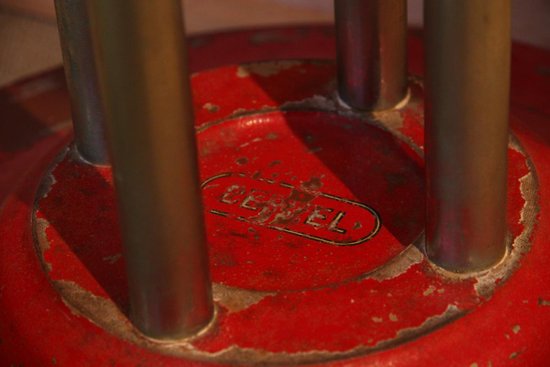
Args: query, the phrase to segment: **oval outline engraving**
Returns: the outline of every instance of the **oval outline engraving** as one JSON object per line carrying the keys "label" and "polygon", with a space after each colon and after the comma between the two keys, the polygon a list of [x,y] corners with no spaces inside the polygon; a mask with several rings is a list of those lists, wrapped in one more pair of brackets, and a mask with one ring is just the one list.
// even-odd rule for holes
{"label": "oval outline engraving", "polygon": [[[287,228],[271,225],[263,225],[250,221],[245,218],[240,216],[235,218],[236,220],[262,226],[262,227],[286,233],[319,242],[335,246],[345,247],[358,245],[368,241],[378,234],[382,226],[382,222],[380,216],[376,210],[363,203],[323,192],[319,192],[319,196],[332,200],[345,203],[351,205],[367,210],[374,218],[374,225],[372,231],[366,236],[354,241],[348,242],[342,242],[330,240],[317,236],[292,230]],[[243,173],[224,172],[206,179],[201,185],[202,190],[210,183],[221,178],[232,177],[236,176],[252,180],[261,181],[271,184],[275,184],[274,180],[260,178],[256,179],[249,176]],[[213,209],[209,209],[209,213],[225,217],[229,217],[229,213]],[[297,190],[293,185],[282,182],[277,183],[283,187]]]}

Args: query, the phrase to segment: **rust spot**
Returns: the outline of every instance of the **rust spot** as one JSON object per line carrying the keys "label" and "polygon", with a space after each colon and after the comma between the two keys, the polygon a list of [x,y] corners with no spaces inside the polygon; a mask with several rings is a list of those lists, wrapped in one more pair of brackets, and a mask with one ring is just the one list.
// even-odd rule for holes
{"label": "rust spot", "polygon": [[309,191],[315,191],[320,189],[323,185],[321,179],[317,177],[312,177],[309,181],[303,182],[301,185],[302,188]]}
{"label": "rust spot", "polygon": [[253,291],[232,287],[217,283],[212,284],[213,299],[230,312],[238,312],[248,308],[258,303],[268,296],[273,296],[273,293],[265,292]]}
{"label": "rust spot", "polygon": [[393,130],[400,130],[403,126],[403,118],[400,111],[394,110],[387,110],[385,111],[374,112],[373,115],[374,119],[377,120],[384,121],[384,125]]}
{"label": "rust spot", "polygon": [[509,278],[519,265],[520,258],[529,251],[531,247],[531,236],[537,221],[537,217],[540,210],[538,192],[539,188],[534,166],[517,139],[514,135],[509,135],[509,148],[514,150],[523,155],[528,172],[522,177],[518,179],[520,188],[520,192],[524,202],[523,207],[520,212],[519,224],[523,226],[522,232],[514,238],[509,234],[507,235],[506,253],[502,260],[491,268],[487,270],[474,273],[456,273],[444,270],[431,263],[433,270],[446,278],[455,280],[474,279],[476,280],[474,287],[477,294],[486,299],[490,299],[494,292],[498,284],[501,284]]}
{"label": "rust spot", "polygon": [[240,145],[238,146],[241,148],[243,148],[250,145],[250,144],[257,143],[261,142],[262,140],[263,139],[258,137],[251,140]]}
{"label": "rust spot", "polygon": [[432,285],[430,285],[423,293],[424,296],[428,296],[432,294],[436,289],[437,288]]}
{"label": "rust spot", "polygon": [[247,239],[248,239],[248,236],[245,234],[231,230],[227,233],[231,236],[236,237]]}
{"label": "rust spot", "polygon": [[45,219],[41,218],[37,218],[35,213],[34,220],[34,232],[35,240],[39,248],[42,266],[47,273],[51,272],[52,268],[51,264],[45,261],[44,253],[50,248],[50,244],[47,236],[46,231],[49,226],[49,222]]}
{"label": "rust spot", "polygon": [[236,162],[239,165],[244,165],[248,163],[249,162],[248,158],[245,157],[241,157],[237,159]]}
{"label": "rust spot", "polygon": [[221,108],[217,105],[213,104],[209,102],[207,103],[205,103],[202,108],[206,110],[211,113],[215,113],[219,111],[220,109]]}
{"label": "rust spot", "polygon": [[234,267],[238,265],[238,263],[232,255],[233,254],[225,252],[223,253],[219,253],[215,255],[214,254],[214,259],[217,264],[227,267]]}
{"label": "rust spot", "polygon": [[237,108],[228,116],[231,117],[236,117],[244,114],[248,112],[245,108]]}
{"label": "rust spot", "polygon": [[316,196],[303,191],[301,191],[296,189],[292,189],[291,193],[287,200],[291,201],[289,200],[300,202],[307,203],[313,200]]}
{"label": "rust spot", "polygon": [[132,341],[137,341],[137,336],[133,327],[117,306],[111,300],[99,297],[82,288],[77,284],[71,281],[59,280],[54,280],[53,284],[63,296],[63,301],[76,316],[84,317],[96,324],[118,335],[126,335],[126,338]]}
{"label": "rust spot", "polygon": [[54,185],[56,184],[56,179],[54,175],[50,173],[45,176],[38,190],[37,194],[37,198],[46,198]]}
{"label": "rust spot", "polygon": [[265,137],[266,140],[274,140],[278,139],[279,135],[273,132],[270,133],[268,133]]}
{"label": "rust spot", "polygon": [[[393,259],[383,267],[377,270],[373,273],[366,276],[366,278],[374,279],[380,282],[385,280],[392,279],[404,273],[414,265],[423,261],[424,257],[421,251],[416,247],[411,245],[400,254]],[[387,295],[391,297],[391,294]]]}
{"label": "rust spot", "polygon": [[[420,326],[416,327],[402,329],[396,334],[396,338],[402,338],[407,339],[414,336],[418,334],[419,331],[426,332],[433,329],[437,327],[442,323],[446,323],[451,321],[459,317],[465,313],[454,305],[448,305],[447,309],[442,313],[442,314],[430,317],[423,322]],[[385,342],[381,342],[378,344],[382,344]]]}
{"label": "rust spot", "polygon": [[250,76],[250,74],[247,69],[241,66],[240,65],[237,69],[236,76],[239,78],[246,78]]}

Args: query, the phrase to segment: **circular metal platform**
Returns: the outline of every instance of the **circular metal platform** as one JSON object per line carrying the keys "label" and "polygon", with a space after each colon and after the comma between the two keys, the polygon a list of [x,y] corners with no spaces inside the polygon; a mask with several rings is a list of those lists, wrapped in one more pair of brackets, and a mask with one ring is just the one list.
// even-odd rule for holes
{"label": "circular metal platform", "polygon": [[[213,362],[223,364],[285,364],[295,363],[371,365],[440,365],[449,359],[465,365],[536,364],[547,355],[537,341],[547,335],[544,326],[550,319],[550,292],[545,285],[550,277],[544,254],[548,252],[545,198],[550,177],[543,159],[546,155],[545,107],[538,96],[515,98],[512,125],[518,137],[510,139],[508,211],[509,250],[505,260],[487,272],[462,277],[443,272],[424,259],[422,235],[424,213],[422,83],[412,77],[409,97],[401,109],[373,114],[355,113],[340,103],[335,92],[335,65],[331,62],[294,60],[230,65],[193,74],[197,136],[216,314],[211,326],[196,338],[175,343],[160,342],[143,337],[127,320],[128,301],[110,167],[84,165],[66,145],[69,141],[68,105],[59,73],[51,73],[5,90],[2,108],[12,120],[22,121],[2,144],[0,192],[4,203],[0,212],[1,266],[3,321],[0,325],[0,351],[10,363],[72,363],[96,365],[113,361],[120,365],[192,365]],[[269,30],[281,37],[261,47],[278,47],[281,39],[319,38],[329,44],[325,28]],[[253,39],[254,32],[217,35],[194,42],[206,54],[215,52],[215,42]],[[527,74],[527,62],[522,71],[548,92],[550,83],[542,74]],[[418,55],[418,39],[413,35],[411,55]],[[528,56],[537,51],[516,46]],[[310,56],[305,50],[289,49],[294,52]],[[242,42],[241,47],[250,51],[254,47]]]}

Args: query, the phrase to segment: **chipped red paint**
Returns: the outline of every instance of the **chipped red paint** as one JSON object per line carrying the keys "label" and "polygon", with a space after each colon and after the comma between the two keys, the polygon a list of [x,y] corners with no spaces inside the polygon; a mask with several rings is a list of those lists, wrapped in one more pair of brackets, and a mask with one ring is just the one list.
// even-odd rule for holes
{"label": "chipped red paint", "polygon": [[[391,134],[365,122],[361,116],[344,116],[331,110],[335,106],[329,99],[335,92],[325,87],[332,84],[334,65],[325,63],[255,64],[253,68],[231,66],[208,71],[193,78],[198,110],[203,104],[203,91],[208,91],[210,104],[218,106],[215,123],[198,118],[198,143],[213,282],[240,289],[269,293],[258,302],[238,311],[228,309],[222,300],[218,305],[218,317],[211,332],[193,342],[196,349],[213,353],[236,347],[274,353],[293,353],[319,351],[355,353],[356,348],[380,347],[384,343],[399,343],[400,330],[420,328],[428,319],[439,317],[451,308],[454,318],[469,311],[483,301],[475,291],[473,279],[456,282],[436,275],[422,258],[383,278],[373,271],[392,261],[420,235],[423,227],[423,192],[421,160],[413,148]],[[72,162],[69,157],[53,171],[53,184],[39,204],[38,219],[47,221],[46,236],[49,244],[44,256],[52,281],[70,281],[100,297],[110,298],[123,309],[128,309],[120,240],[118,236],[110,170]],[[345,241],[348,237],[337,232],[320,231],[319,217],[311,215],[322,206],[334,211],[346,202],[373,209],[365,219],[356,214],[363,227],[375,215],[383,222],[372,238],[352,247],[323,243],[319,233],[334,241]],[[528,173],[524,157],[511,149],[510,202],[510,223],[517,223],[524,203],[519,190],[519,179]],[[276,91],[272,100],[264,85],[283,84],[299,75],[310,83],[302,90],[298,88],[283,101]],[[235,117],[234,108],[243,98],[238,94],[230,99],[221,92],[231,84],[244,95],[261,95]],[[413,140],[421,141],[422,127],[415,117],[407,127]],[[311,97],[317,101],[317,111],[308,111]],[[420,88],[414,88],[413,101],[419,99]],[[278,105],[289,106],[291,111],[274,110]],[[407,108],[394,114],[398,118],[409,113]],[[243,69],[256,69],[257,73],[242,73]],[[417,116],[415,103],[411,102],[413,116]],[[214,87],[209,85],[212,79],[221,81]],[[261,106],[265,111],[249,114]],[[513,228],[516,237],[523,228]],[[336,199],[326,202],[327,195]]]}
{"label": "chipped red paint", "polygon": [[[370,271],[397,259],[422,229],[422,105],[422,89],[414,84],[410,104],[396,116],[380,116],[390,132],[342,109],[334,99],[334,65],[330,62],[307,62],[213,68],[193,76],[202,182],[225,173],[242,178],[233,184],[247,188],[241,196],[226,196],[227,185],[209,195],[208,182],[203,189],[213,280],[227,288],[259,293],[257,300],[233,309],[219,297],[217,321],[205,335],[191,342],[196,350],[214,353],[236,346],[245,351],[259,350],[257,358],[280,354],[282,363],[301,360],[334,365],[455,365],[459,366],[518,365],[541,366],[550,356],[543,341],[549,338],[550,307],[549,224],[550,168],[546,162],[550,141],[546,126],[550,117],[537,94],[515,98],[512,105],[512,126],[534,166],[540,187],[538,223],[531,237],[532,249],[519,260],[518,268],[508,280],[500,281],[493,295],[476,293],[476,279],[452,280],[438,273],[420,256],[388,274]],[[36,191],[56,152],[68,141],[68,100],[61,84],[39,82],[60,76],[48,74],[4,90],[0,105],[5,133],[0,138],[0,194],[4,203],[0,208],[0,353],[2,364],[47,365],[204,365],[138,346],[113,335],[70,310],[49,281],[68,280],[100,298],[111,298],[123,311],[127,309],[123,259],[118,235],[110,169],[77,164],[68,156],[52,171],[55,180],[39,204],[38,218],[49,221],[44,233],[50,245],[44,252],[45,270],[41,266],[33,244],[31,220]],[[310,57],[331,56],[329,32],[322,28],[273,30],[257,35],[252,44],[246,42],[255,32],[215,35],[195,46],[205,58],[230,41],[240,52],[231,55],[256,59],[263,49],[270,54]],[[382,227],[373,237],[352,247],[339,246],[272,228],[277,214],[287,213],[295,222],[279,223],[280,227],[323,238],[330,236],[329,227],[335,217],[312,215],[319,207],[332,209],[332,213],[344,211],[350,201],[372,208],[380,216]],[[524,155],[510,148],[508,220],[512,238],[519,235],[529,223],[520,223],[520,214],[527,200],[520,191],[520,180],[530,171]],[[523,71],[520,83],[513,75],[513,94],[520,95],[519,89],[535,84],[541,93],[550,91],[550,80],[544,73]],[[514,46],[526,55],[526,67],[537,70],[550,66],[550,54],[525,46]],[[212,209],[242,217],[245,210],[260,214],[260,204],[268,203],[270,218],[241,220],[212,213]],[[412,35],[413,69],[418,67],[418,36]],[[5,127],[5,116],[26,122],[11,130]],[[15,98],[24,94],[27,82],[35,85],[35,96]],[[333,229],[353,229],[343,219]],[[323,195],[347,200],[331,204]],[[249,198],[251,190],[263,191],[264,195]],[[521,57],[514,56],[515,67],[522,67]],[[335,239],[347,238],[341,232],[333,231]],[[324,50],[312,47],[326,41]],[[309,52],[307,38],[315,39]],[[204,357],[214,362],[219,356]]]}

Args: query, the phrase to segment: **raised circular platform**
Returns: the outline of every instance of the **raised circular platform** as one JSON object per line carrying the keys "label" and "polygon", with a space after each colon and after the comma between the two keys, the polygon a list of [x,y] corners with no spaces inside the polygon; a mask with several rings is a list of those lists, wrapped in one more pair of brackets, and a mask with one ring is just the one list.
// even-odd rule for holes
{"label": "raised circular platform", "polygon": [[[59,74],[52,73],[6,89],[0,107],[10,121],[22,121],[0,140],[0,192],[3,205],[0,210],[0,309],[0,354],[8,363],[102,365],[108,364],[173,366],[246,364],[387,365],[540,365],[549,355],[541,341],[548,337],[545,326],[550,322],[550,272],[545,255],[550,251],[547,200],[550,175],[544,159],[550,151],[550,131],[546,134],[547,108],[536,95],[514,99],[511,123],[518,138],[511,138],[509,153],[509,185],[508,202],[509,251],[501,263],[486,272],[463,277],[447,273],[430,264],[423,254],[423,171],[422,82],[412,77],[409,98],[400,109],[373,114],[356,113],[340,103],[335,92],[335,66],[332,62],[292,60],[231,65],[200,71],[192,76],[202,187],[217,315],[210,328],[196,338],[170,343],[146,339],[126,320],[128,306],[124,268],[110,168],[86,165],[68,147],[68,105]],[[280,36],[272,47],[281,47],[281,39],[295,40],[297,45],[288,52],[309,56],[322,51],[307,52],[307,38],[330,44],[326,28],[266,30]],[[220,45],[237,44],[252,55],[257,44],[244,44],[255,32],[208,36],[195,42],[195,49],[211,56]],[[539,61],[550,64],[550,55],[520,46],[515,47],[527,55],[522,76],[543,91],[550,91],[550,81],[537,71]],[[419,55],[418,40],[413,34],[411,55]]]}
{"label": "raised circular platform", "polygon": [[[496,285],[509,277],[524,251],[528,251],[536,204],[536,183],[527,158],[515,141],[510,148],[509,214],[510,252],[501,264],[484,273],[463,277],[440,273],[423,256],[424,200],[422,142],[422,88],[411,81],[410,95],[403,108],[371,115],[357,113],[339,104],[334,89],[335,64],[328,62],[281,61],[224,67],[196,74],[193,79],[197,102],[207,98],[197,122],[197,135],[210,264],[217,315],[210,329],[194,339],[170,343],[150,341],[133,328],[126,318],[128,307],[123,251],[120,241],[111,169],[84,164],[69,151],[47,176],[38,199],[35,223],[43,263],[53,284],[71,308],[118,337],[165,354],[228,363],[243,359],[250,363],[320,363],[394,347],[412,338],[417,338],[476,309],[490,297]],[[227,94],[229,87],[239,92]]]}

